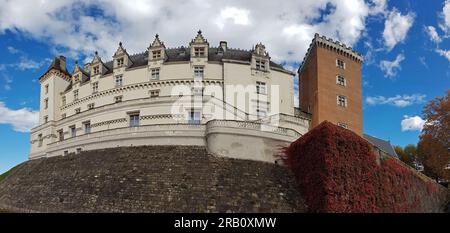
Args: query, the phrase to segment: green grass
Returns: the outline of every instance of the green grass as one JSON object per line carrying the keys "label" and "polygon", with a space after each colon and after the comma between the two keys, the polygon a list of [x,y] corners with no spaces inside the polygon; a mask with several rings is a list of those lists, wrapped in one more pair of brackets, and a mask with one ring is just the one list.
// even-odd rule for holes
{"label": "green grass", "polygon": [[[18,166],[11,168],[10,170],[0,175],[0,182],[4,179],[11,174],[11,172],[17,168]],[[2,211],[0,208],[0,212]]]}

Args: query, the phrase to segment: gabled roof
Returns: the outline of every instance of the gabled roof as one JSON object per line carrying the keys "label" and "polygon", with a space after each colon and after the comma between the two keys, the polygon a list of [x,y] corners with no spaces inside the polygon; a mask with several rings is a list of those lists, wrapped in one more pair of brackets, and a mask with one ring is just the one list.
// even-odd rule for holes
{"label": "gabled roof", "polygon": [[363,137],[372,144],[380,149],[386,153],[390,155],[398,158],[398,156],[395,151],[393,147],[390,143],[390,141],[386,141],[366,134],[365,133]]}

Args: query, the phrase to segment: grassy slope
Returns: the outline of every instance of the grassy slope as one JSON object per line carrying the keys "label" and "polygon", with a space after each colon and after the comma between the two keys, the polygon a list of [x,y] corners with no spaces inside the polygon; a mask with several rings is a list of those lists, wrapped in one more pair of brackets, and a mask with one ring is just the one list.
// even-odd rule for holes
{"label": "grassy slope", "polygon": [[13,170],[17,168],[17,166],[10,169],[10,170],[0,175],[0,182],[4,179],[9,175],[10,175]]}

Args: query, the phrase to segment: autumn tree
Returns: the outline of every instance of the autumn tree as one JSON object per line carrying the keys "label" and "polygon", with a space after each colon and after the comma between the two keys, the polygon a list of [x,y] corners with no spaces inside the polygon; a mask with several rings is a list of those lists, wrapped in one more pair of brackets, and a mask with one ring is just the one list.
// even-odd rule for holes
{"label": "autumn tree", "polygon": [[425,174],[435,178],[450,179],[449,175],[450,171],[444,167],[449,163],[450,157],[450,90],[448,90],[446,96],[437,98],[431,101],[425,106],[423,111],[426,122],[422,131],[418,145],[418,154],[424,166]]}
{"label": "autumn tree", "polygon": [[404,162],[404,163],[410,165],[408,166],[413,166],[413,159],[409,156],[407,154],[403,148],[399,146],[395,146],[394,149],[400,160]]}

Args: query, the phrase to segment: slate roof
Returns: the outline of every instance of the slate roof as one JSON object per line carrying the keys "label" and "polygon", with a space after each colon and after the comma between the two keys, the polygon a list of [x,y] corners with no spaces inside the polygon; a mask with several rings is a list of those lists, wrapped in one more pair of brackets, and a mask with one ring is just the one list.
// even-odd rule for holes
{"label": "slate roof", "polygon": [[393,156],[398,158],[398,156],[395,151],[393,147],[390,142],[391,141],[386,141],[366,134],[365,133],[363,137],[372,144],[380,149],[386,153]]}
{"label": "slate roof", "polygon": [[61,65],[61,59],[65,59],[65,57],[61,56],[59,57],[55,57],[51,64],[50,65],[47,70],[40,78],[44,77],[45,75],[53,69],[55,69],[61,71],[61,72],[70,76],[70,74],[66,67]]}
{"label": "slate roof", "polygon": [[[227,48],[225,52],[221,47],[210,47],[208,50],[208,60],[221,62],[223,59],[238,60],[238,61],[251,62],[252,51],[248,50],[243,50],[239,49]],[[167,60],[164,62],[169,62],[190,61],[190,48],[182,46],[177,48],[170,48],[166,49]],[[132,60],[132,64],[129,68],[133,68],[140,67],[148,65],[148,51],[140,53],[131,55],[128,57]],[[107,70],[103,75],[107,75],[113,73],[113,60],[104,63]],[[282,65],[276,63],[270,60],[270,67],[277,68],[288,72],[292,71],[285,70]],[[82,83],[88,82],[90,79],[90,75],[85,70],[80,67],[80,68],[87,77],[82,80]],[[71,82],[65,91],[71,90],[72,86]],[[66,70],[65,72],[70,75]]]}
{"label": "slate roof", "polygon": [[[252,51],[243,50],[230,48],[225,51],[218,52],[222,49],[215,47],[210,47],[208,54],[208,61],[222,61],[222,59],[229,59],[233,60],[246,61],[250,62],[252,55]],[[190,47],[183,47],[171,48],[166,49],[167,60],[165,61],[167,62],[190,61]],[[128,68],[133,68],[137,67],[146,66],[148,63],[148,51],[147,51],[129,56],[133,64]],[[109,74],[113,72],[113,61],[109,61],[104,64],[108,70],[105,74]],[[270,61],[270,66],[273,67],[284,70],[283,66],[274,62]]]}

